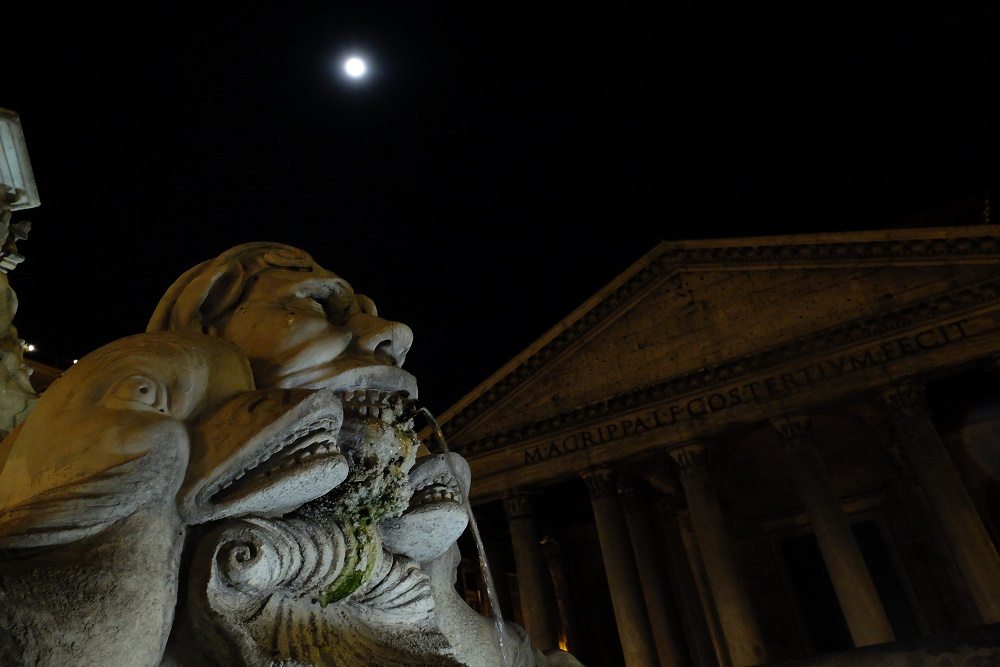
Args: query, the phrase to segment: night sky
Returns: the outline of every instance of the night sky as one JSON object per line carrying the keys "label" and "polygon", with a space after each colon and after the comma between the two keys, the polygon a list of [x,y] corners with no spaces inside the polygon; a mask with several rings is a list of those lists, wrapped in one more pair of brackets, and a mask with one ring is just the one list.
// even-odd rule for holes
{"label": "night sky", "polygon": [[[60,3],[35,1],[5,5],[0,105],[20,113],[43,206],[16,216],[33,222],[32,236],[18,247],[28,259],[9,276],[22,304],[14,324],[50,359],[70,360],[120,336],[141,332],[161,293],[183,270],[238,243],[269,240],[298,245],[374,299],[382,315],[411,325],[416,338],[406,366],[419,378],[425,404],[442,412],[661,240],[882,228],[930,224],[937,212],[984,199],[997,182],[997,109],[990,98],[996,89],[1000,15],[988,2],[916,2],[895,10],[831,3],[657,3],[428,2]],[[369,56],[373,76],[349,86],[338,73],[339,59],[354,49]]]}

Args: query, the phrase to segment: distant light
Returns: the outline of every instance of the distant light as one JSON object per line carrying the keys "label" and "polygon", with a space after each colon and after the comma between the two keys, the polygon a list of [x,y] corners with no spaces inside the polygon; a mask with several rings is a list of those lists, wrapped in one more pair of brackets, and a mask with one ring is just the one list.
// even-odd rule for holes
{"label": "distant light", "polygon": [[73,359],[72,362],[73,364],[77,364],[79,360],[77,359]]}
{"label": "distant light", "polygon": [[366,62],[361,58],[357,56],[351,56],[344,61],[343,65],[343,69],[346,75],[353,79],[361,79],[366,75],[368,68]]}
{"label": "distant light", "polygon": [[37,349],[35,345],[34,344],[26,343],[24,347],[25,350],[29,352],[33,352]]}

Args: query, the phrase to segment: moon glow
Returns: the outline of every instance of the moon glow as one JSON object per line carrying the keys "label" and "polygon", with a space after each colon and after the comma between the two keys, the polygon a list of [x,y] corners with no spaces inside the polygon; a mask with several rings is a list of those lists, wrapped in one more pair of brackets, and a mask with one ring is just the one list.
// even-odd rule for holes
{"label": "moon glow", "polygon": [[357,56],[351,56],[344,60],[343,65],[343,70],[346,75],[353,79],[362,79],[366,74],[368,69],[367,64],[363,59]]}

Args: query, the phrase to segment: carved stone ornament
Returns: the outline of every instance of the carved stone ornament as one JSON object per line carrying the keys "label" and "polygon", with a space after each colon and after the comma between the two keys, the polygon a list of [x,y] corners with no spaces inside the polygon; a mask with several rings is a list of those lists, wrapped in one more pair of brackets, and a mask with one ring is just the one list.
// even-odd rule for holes
{"label": "carved stone ornament", "polygon": [[633,478],[627,477],[619,481],[617,490],[619,499],[624,512],[629,513],[639,512],[647,506],[646,490],[640,481]]}
{"label": "carved stone ornament", "polygon": [[613,468],[608,466],[588,469],[580,473],[592,500],[601,500],[609,498],[615,498],[617,494],[617,477]]}
{"label": "carved stone ornament", "polygon": [[0,438],[4,437],[25,419],[37,400],[37,396],[29,380],[30,371],[23,359],[23,342],[19,337],[13,321],[18,305],[17,296],[10,286],[6,275],[0,272]]}
{"label": "carved stone ornament", "polygon": [[[346,460],[326,438],[335,436],[342,418],[339,403],[331,393],[255,391],[248,362],[234,346],[219,340],[187,332],[138,335],[116,341],[82,358],[47,390],[26,422],[0,444],[0,656],[17,664],[156,664],[164,648],[173,617],[185,529],[193,523],[260,512],[281,513],[290,497],[299,503],[321,497],[347,476]],[[299,452],[322,446],[311,463],[297,469],[285,465]],[[323,439],[302,438],[321,423]]]}
{"label": "carved stone ornament", "polygon": [[417,397],[416,378],[401,369],[414,336],[406,325],[380,318],[373,300],[355,292],[344,279],[318,265],[310,255],[296,248],[276,243],[250,243],[236,247],[185,272],[165,293],[148,324],[147,331],[168,330],[193,331],[221,337],[237,345],[249,358],[258,387],[327,388],[344,391],[360,389],[390,393],[399,392],[413,399]]}
{"label": "carved stone ornament", "polygon": [[242,245],[183,274],[161,301],[146,333],[119,340],[86,356],[49,387],[27,420],[0,444],[0,664],[79,665],[498,665],[505,651],[512,666],[579,665],[567,652],[537,653],[522,629],[510,622],[499,629],[468,606],[455,589],[458,538],[468,523],[469,466],[458,454],[437,454],[415,461],[419,443],[413,425],[416,380],[400,368],[413,337],[407,327],[378,317],[374,304],[300,250],[271,242]]}
{"label": "carved stone ornament", "polygon": [[[677,272],[681,266],[788,266],[798,263],[808,266],[818,261],[843,261],[854,267],[856,263],[891,259],[895,264],[906,260],[918,263],[929,258],[947,258],[950,262],[975,261],[1000,255],[1000,243],[994,235],[949,238],[828,242],[773,246],[735,246],[700,248],[676,248],[666,244],[661,254],[611,292],[484,393],[455,413],[444,426],[445,434],[451,437],[476,421],[492,407],[543,370],[552,361],[571,350],[592,331],[620,313],[638,295]],[[638,388],[611,398],[467,443],[463,454],[470,456],[485,453],[518,442],[611,416],[645,405],[654,405],[667,398],[737,381],[759,370],[794,359],[833,350],[866,339],[875,339],[905,327],[941,318],[979,304],[996,303],[1000,298],[1000,278],[990,278],[983,282],[908,303],[900,307],[812,333],[766,351],[731,359],[723,363],[673,377],[655,385]]]}
{"label": "carved stone ornament", "polygon": [[702,444],[698,443],[692,443],[672,450],[668,453],[678,467],[680,478],[699,476],[707,474],[707,459],[708,455],[706,447]]}
{"label": "carved stone ornament", "polygon": [[889,410],[892,417],[899,422],[915,417],[927,415],[929,410],[923,387],[915,382],[906,382],[896,384],[882,391],[882,399]]}
{"label": "carved stone ornament", "polygon": [[772,425],[778,434],[785,451],[792,452],[811,445],[814,441],[812,423],[811,418],[807,415],[796,414],[792,415],[785,415],[771,420]]}
{"label": "carved stone ornament", "polygon": [[539,495],[537,491],[530,489],[517,489],[510,492],[503,497],[503,505],[505,516],[508,520],[531,516],[533,515],[535,498]]}

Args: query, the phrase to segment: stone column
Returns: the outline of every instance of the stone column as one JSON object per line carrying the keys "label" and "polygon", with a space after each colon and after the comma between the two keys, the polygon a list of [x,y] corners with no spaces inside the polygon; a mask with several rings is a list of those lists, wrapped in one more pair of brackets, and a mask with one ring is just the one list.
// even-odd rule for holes
{"label": "stone column", "polygon": [[891,413],[904,455],[910,463],[967,585],[974,603],[984,623],[988,624],[1000,622],[1000,558],[973,503],[961,482],[960,478],[930,418],[922,387],[907,382],[885,390],[882,396]]}
{"label": "stone column", "polygon": [[535,647],[543,651],[558,647],[558,632],[555,623],[555,611],[549,578],[541,548],[533,513],[532,502],[536,492],[525,490],[517,490],[507,495],[503,500],[504,511],[507,519],[512,542],[524,625]]}
{"label": "stone column", "polygon": [[619,484],[618,490],[630,538],[655,645],[661,667],[678,667],[690,664],[683,646],[676,607],[671,599],[668,583],[664,575],[665,555],[658,554],[647,511],[648,502],[635,481],[630,480]]}
{"label": "stone column", "polygon": [[554,595],[559,617],[560,641],[559,646],[564,649],[573,652],[576,645],[576,633],[575,607],[573,603],[573,593],[567,579],[563,565],[561,544],[554,538],[546,534],[540,542],[543,556],[546,562],[553,586]]}
{"label": "stone column", "polygon": [[678,521],[678,512],[679,502],[674,495],[661,495],[653,502],[654,516],[664,550],[664,557],[669,567],[669,579],[679,605],[689,652],[695,663],[700,667],[717,667],[721,661],[716,655],[710,629],[694,577],[692,565],[689,561]]}
{"label": "stone column", "polygon": [[590,495],[603,559],[625,663],[629,667],[657,665],[657,654],[645,610],[640,580],[637,572],[635,559],[629,544],[629,537],[617,496],[615,473],[609,466],[584,471],[581,475]]}
{"label": "stone column", "polygon": [[707,473],[706,450],[703,445],[695,443],[672,450],[670,455],[679,467],[682,485],[689,509],[723,632],[734,667],[742,667],[761,664],[767,661],[767,655],[754,608],[741,573],[733,540]]}
{"label": "stone column", "polygon": [[855,646],[859,647],[895,641],[895,636],[865,561],[814,441],[811,419],[805,415],[788,415],[771,421],[779,434],[786,453],[786,460],[797,492],[804,505]]}

